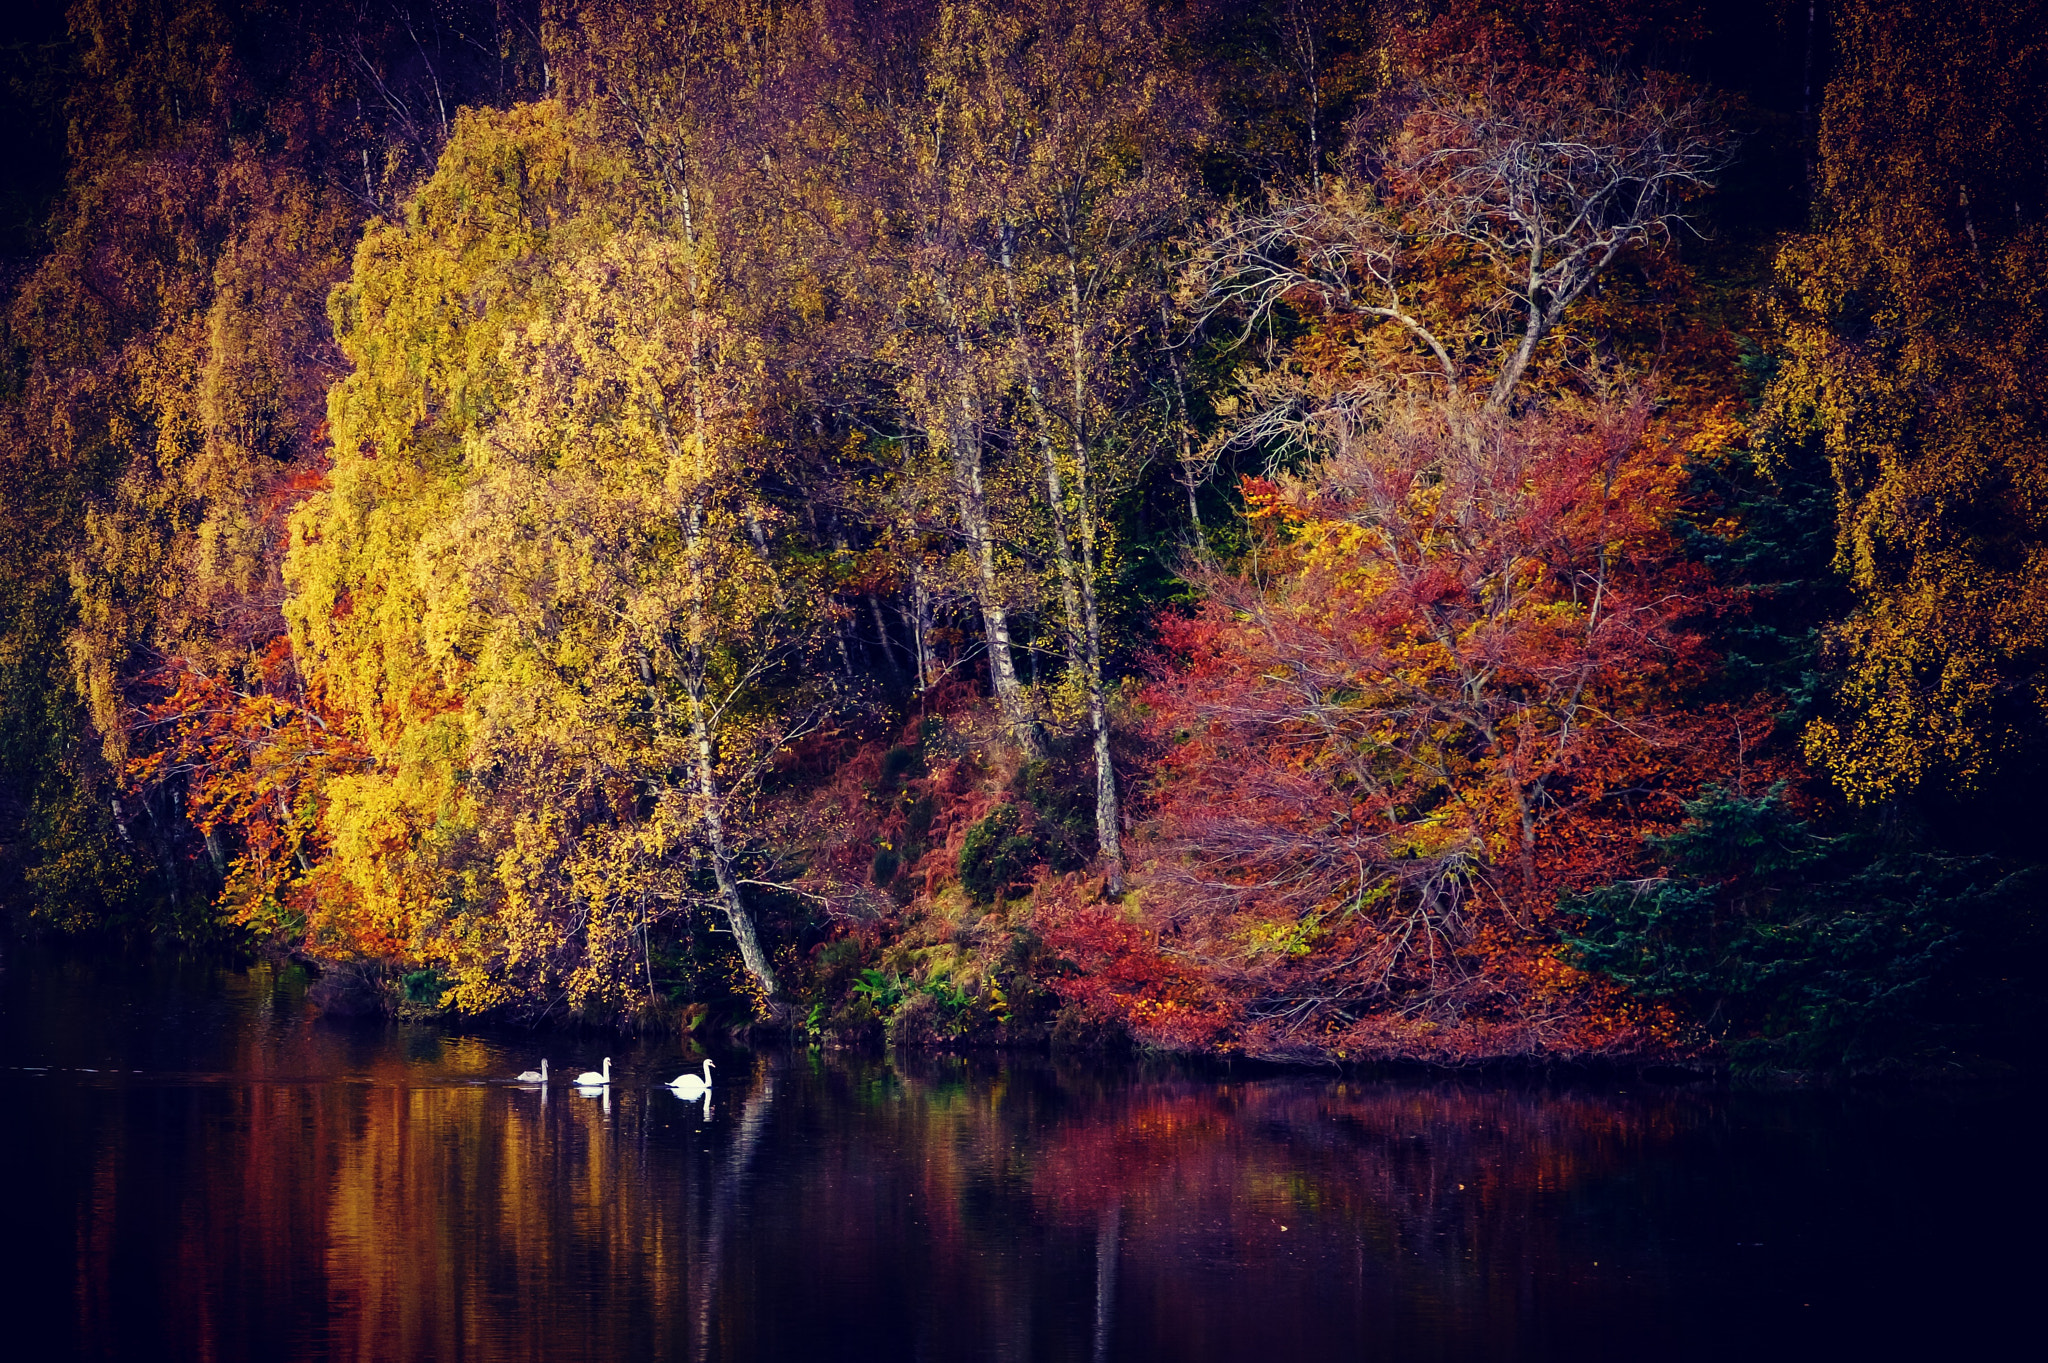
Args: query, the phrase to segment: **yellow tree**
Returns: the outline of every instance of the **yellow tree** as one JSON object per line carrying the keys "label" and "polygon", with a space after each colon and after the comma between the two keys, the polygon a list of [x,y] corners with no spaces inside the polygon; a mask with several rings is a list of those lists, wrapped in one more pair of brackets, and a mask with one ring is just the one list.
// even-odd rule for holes
{"label": "yellow tree", "polygon": [[537,289],[549,308],[507,336],[502,354],[509,382],[502,408],[468,447],[466,483],[453,516],[424,535],[418,552],[434,584],[424,628],[431,653],[464,670],[470,768],[517,804],[496,863],[507,894],[505,921],[486,930],[473,977],[492,978],[498,954],[554,947],[565,922],[584,932],[592,946],[571,994],[593,991],[617,965],[618,945],[677,905],[701,901],[690,868],[709,871],[709,899],[730,927],[748,972],[771,1001],[779,986],[747,902],[735,817],[768,764],[825,711],[801,676],[808,589],[786,577],[753,536],[764,514],[753,482],[769,461],[750,404],[759,372],[756,347],[719,315],[700,287],[698,250],[662,234],[628,230],[558,265]]}
{"label": "yellow tree", "polygon": [[465,447],[494,416],[506,393],[505,337],[539,302],[528,285],[550,253],[602,231],[588,211],[617,182],[616,166],[584,165],[559,105],[460,116],[435,174],[394,221],[373,223],[357,251],[352,276],[331,301],[336,335],[351,370],[328,397],[334,460],[327,487],[306,500],[292,518],[284,610],[297,656],[369,756],[373,769],[330,782],[326,814],[337,872],[356,904],[347,928],[327,942],[316,922],[311,947],[326,954],[354,955],[366,940],[389,944],[417,959],[426,955],[438,921],[475,896],[457,872],[476,877],[477,806],[461,779],[468,736],[462,706],[467,666],[431,651],[421,628],[434,586],[416,555],[427,530],[452,518],[465,483]]}
{"label": "yellow tree", "polygon": [[1833,636],[1848,671],[1836,711],[1812,725],[1807,747],[1856,801],[1877,801],[1929,787],[1968,793],[1992,781],[2048,719],[2048,417],[2042,403],[2048,323],[2038,284],[2048,264],[2048,182],[2036,149],[2048,138],[2048,11],[2024,0],[1883,4],[1854,1],[1832,10],[1840,59],[1821,113],[1817,228],[1783,248],[1779,315],[1785,352],[1769,403],[1781,437],[1817,440],[1827,451],[1838,491],[1837,567],[1854,585],[1859,607]]}
{"label": "yellow tree", "polygon": [[681,907],[705,903],[725,919],[762,998],[774,1002],[780,989],[746,894],[764,866],[735,824],[768,764],[825,711],[799,670],[813,590],[782,573],[777,518],[762,491],[775,461],[758,419],[765,365],[722,267],[720,165],[660,137],[689,126],[697,90],[670,91],[661,122],[620,130],[613,116],[637,88],[620,80],[618,105],[551,102],[459,118],[434,176],[396,221],[371,230],[333,312],[352,370],[330,402],[337,457],[330,485],[296,517],[288,614],[312,670],[358,731],[377,768],[329,784],[335,862],[388,938],[454,977],[456,1005],[479,1009],[561,993],[585,1008],[623,1008],[640,980],[653,989],[646,931]]}

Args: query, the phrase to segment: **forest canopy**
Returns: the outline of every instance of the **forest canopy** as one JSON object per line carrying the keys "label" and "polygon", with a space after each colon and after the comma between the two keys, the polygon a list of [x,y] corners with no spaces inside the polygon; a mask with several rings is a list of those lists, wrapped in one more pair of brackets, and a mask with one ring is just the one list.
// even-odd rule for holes
{"label": "forest canopy", "polygon": [[768,1028],[830,1043],[1124,1045],[1307,1061],[1621,1060],[1856,1070],[2009,1064],[2041,1002],[2039,843],[2021,812],[2048,754],[2048,467],[2043,467],[2044,19],[2037,3],[1541,3],[1149,0],[751,3],[80,0],[15,21],[6,95],[28,132],[13,155],[0,303],[0,897],[30,925],[222,939],[316,964],[325,1006],[658,1027]]}

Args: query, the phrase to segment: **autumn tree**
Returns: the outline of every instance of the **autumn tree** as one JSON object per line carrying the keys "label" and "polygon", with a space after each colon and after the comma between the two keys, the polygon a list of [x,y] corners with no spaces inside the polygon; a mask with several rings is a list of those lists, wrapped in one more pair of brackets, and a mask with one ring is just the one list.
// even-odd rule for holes
{"label": "autumn tree", "polygon": [[1178,737],[1162,768],[1156,917],[1175,948],[1249,995],[1247,1026],[1274,1047],[1314,1047],[1384,1007],[1443,1022],[1475,1007],[1521,1007],[1546,889],[1626,864],[1632,837],[1624,803],[1650,801],[1684,727],[1659,714],[1663,698],[1703,661],[1680,621],[1697,604],[1661,522],[1671,507],[1677,460],[1644,447],[1641,412],[1609,411],[1590,418],[1489,418],[1475,429],[1428,405],[1396,411],[1371,426],[1334,429],[1313,477],[1263,487],[1254,503],[1270,531],[1250,576],[1211,573],[1209,605],[1164,635],[1180,662],[1157,686],[1162,718]]}
{"label": "autumn tree", "polygon": [[[69,665],[65,688],[79,717],[65,761],[94,807],[121,811],[106,831],[157,865],[153,880],[173,903],[211,878],[176,783],[121,786],[125,761],[149,755],[129,723],[178,687],[167,679],[187,666],[241,688],[268,674],[259,659],[279,633],[284,516],[320,465],[324,394],[335,358],[325,316],[325,291],[342,273],[363,217],[420,169],[417,154],[396,155],[385,107],[356,99],[372,74],[394,98],[414,101],[429,78],[419,62],[392,59],[396,35],[412,54],[435,37],[397,5],[371,12],[352,5],[284,8],[253,0],[168,6],[151,0],[82,0],[69,8],[68,187],[47,229],[49,249],[10,289],[8,330],[24,368],[6,396],[21,418],[7,427],[9,467],[44,470],[54,491],[35,575],[67,587],[54,645]],[[517,7],[447,5],[436,20],[480,37],[518,23]],[[475,69],[462,56],[435,68],[450,100],[476,97]],[[0,496],[9,530],[41,498]],[[490,42],[511,68],[518,51]]]}
{"label": "autumn tree", "polygon": [[1172,78],[1162,17],[1140,2],[995,10],[958,9],[959,45],[940,54],[938,73],[972,112],[961,133],[963,161],[976,167],[980,195],[962,204],[977,217],[1002,315],[989,341],[1007,372],[1012,446],[1036,456],[1069,673],[1084,700],[1095,769],[1097,842],[1112,895],[1122,891],[1121,815],[1106,696],[1104,595],[1113,580],[1112,506],[1151,451],[1161,390],[1155,364],[1169,300],[1167,252],[1193,204],[1186,153],[1203,128],[1200,110]]}
{"label": "autumn tree", "polygon": [[298,513],[290,572],[294,636],[377,760],[377,770],[331,784],[336,855],[357,895],[384,906],[409,954],[447,969],[460,1007],[526,1006],[558,990],[579,1006],[617,1008],[654,991],[648,934],[696,906],[729,927],[760,999],[779,1008],[781,989],[750,898],[781,885],[747,818],[764,772],[838,701],[815,673],[820,582],[794,553],[774,486],[779,469],[757,242],[742,231],[754,170],[736,152],[765,75],[754,43],[778,40],[772,17],[739,10],[652,18],[634,9],[591,6],[579,16],[581,49],[560,62],[563,99],[459,119],[434,176],[395,222],[370,231],[334,313],[353,370],[330,404],[338,454],[331,487]]}
{"label": "autumn tree", "polygon": [[285,608],[295,652],[368,756],[367,769],[330,780],[325,795],[335,863],[368,948],[394,947],[414,960],[428,958],[439,926],[468,895],[488,892],[474,790],[463,784],[470,733],[464,722],[465,660],[434,648],[422,625],[434,616],[439,583],[417,556],[429,531],[457,522],[467,480],[466,447],[480,438],[508,396],[509,340],[539,302],[528,282],[600,227],[586,216],[616,168],[578,166],[569,129],[556,106],[542,104],[494,119],[472,114],[458,120],[435,175],[408,203],[403,217],[366,233],[348,284],[332,298],[336,336],[352,367],[328,399],[335,458],[328,484],[293,513]]}
{"label": "autumn tree", "polygon": [[[1625,253],[1659,245],[1723,157],[1724,145],[1694,93],[1669,77],[1458,63],[1360,113],[1343,175],[1224,216],[1193,264],[1191,305],[1243,336],[1286,325],[1300,334],[1241,384],[1250,410],[1215,440],[1269,450],[1274,480],[1247,485],[1264,535],[1240,571],[1200,570],[1210,604],[1166,635],[1186,661],[1160,684],[1161,716],[1177,740],[1161,771],[1158,950],[1199,975],[1221,1034],[1276,1054],[1355,1048],[1389,1054],[1423,1044],[1415,1027],[1495,1025],[1508,1049],[1564,1044],[1528,1022],[1559,983],[1543,943],[1557,887],[1629,864],[1635,820],[1658,803],[1659,770],[1680,768],[1675,697],[1704,661],[1684,622],[1708,604],[1669,533],[1683,451],[1671,431],[1650,429],[1641,398],[1614,403],[1615,366],[1572,329],[1576,306]],[[1616,1015],[1580,1013],[1575,1045],[1618,1035]]]}
{"label": "autumn tree", "polygon": [[885,104],[886,120],[875,131],[888,139],[886,162],[869,167],[877,178],[865,186],[892,220],[870,276],[884,321],[877,356],[889,369],[907,428],[930,458],[944,462],[957,515],[956,529],[980,613],[991,685],[1015,742],[1030,757],[1047,754],[1042,725],[1016,669],[1013,612],[1023,601],[1014,534],[998,537],[1023,475],[1001,460],[1005,314],[994,283],[992,225],[981,206],[985,166],[973,154],[980,108],[949,57],[962,57],[975,38],[976,11],[948,5],[935,17],[910,87]]}
{"label": "autumn tree", "polygon": [[[465,709],[474,726],[472,766],[502,771],[496,788],[540,803],[529,817],[550,830],[564,808],[594,805],[588,826],[560,830],[576,842],[564,919],[583,918],[594,948],[605,912],[642,931],[705,897],[692,886],[692,851],[709,871],[709,901],[730,928],[748,972],[771,1001],[779,987],[742,883],[761,874],[742,811],[771,762],[828,711],[829,698],[805,681],[809,586],[752,539],[764,512],[749,494],[769,456],[750,414],[749,349],[691,283],[705,243],[626,234],[563,267],[548,317],[526,324],[505,347],[513,368],[503,413],[480,437],[458,517],[424,537],[421,552],[438,567],[428,627],[436,650],[471,659]],[[521,898],[556,895],[558,853],[518,838],[519,854],[500,854],[500,874],[517,880],[499,931],[516,952]]]}
{"label": "autumn tree", "polygon": [[1726,160],[1727,142],[1697,90],[1671,76],[1612,74],[1581,66],[1560,71],[1482,64],[1445,73],[1383,103],[1397,113],[1362,112],[1348,153],[1351,173],[1309,194],[1282,193],[1271,204],[1225,213],[1196,260],[1193,278],[1203,312],[1232,317],[1247,336],[1284,303],[1328,319],[1323,332],[1355,349],[1357,360],[1334,381],[1355,390],[1364,376],[1421,383],[1454,404],[1503,412],[1528,385],[1539,355],[1563,378],[1598,370],[1597,347],[1560,329],[1570,311],[1625,252],[1658,244],[1684,224],[1686,203]]}
{"label": "autumn tree", "polygon": [[1852,584],[1858,605],[1831,637],[1848,675],[1835,707],[1808,730],[1808,750],[1858,803],[1876,803],[1918,792],[1970,795],[2017,773],[2041,735],[2048,688],[2042,490],[2048,483],[2040,359],[2047,341],[2037,283],[2044,261],[2042,166],[2029,150],[2046,136],[2041,9],[2037,4],[1849,5],[1832,8],[1838,54],[1819,120],[1820,191],[1814,230],[1787,243],[1779,260],[1783,361],[1769,398],[1775,441],[1818,443],[1830,461],[1838,495],[1836,570]]}

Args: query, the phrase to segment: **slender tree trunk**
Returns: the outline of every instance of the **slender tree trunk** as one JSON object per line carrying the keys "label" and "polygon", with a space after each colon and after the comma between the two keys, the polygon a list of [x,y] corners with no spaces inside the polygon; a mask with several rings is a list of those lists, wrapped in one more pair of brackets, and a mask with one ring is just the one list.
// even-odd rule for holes
{"label": "slender tree trunk", "polygon": [[899,686],[904,680],[904,675],[896,654],[879,601],[872,592],[864,593],[878,637],[880,651],[891,676]]}
{"label": "slender tree trunk", "polygon": [[[707,592],[703,492],[711,482],[709,461],[712,437],[704,401],[703,310],[700,302],[693,310],[690,349],[694,473],[697,497],[684,512],[685,551],[690,579],[689,636],[683,651],[685,693],[688,700],[698,829],[710,858],[723,909],[740,949],[743,963],[773,1007],[778,1004],[779,986],[733,871],[716,768],[716,738],[707,701],[703,643],[714,626]],[[697,244],[687,192],[683,194],[687,239],[694,253]],[[701,291],[701,282],[693,268],[691,286]]]}
{"label": "slender tree trunk", "polygon": [[1048,506],[1054,533],[1055,558],[1060,580],[1063,610],[1063,639],[1069,669],[1078,678],[1084,675],[1086,666],[1082,642],[1082,616],[1081,591],[1073,556],[1060,471],[1049,416],[1023,323],[1015,273],[1010,231],[1006,225],[1001,240],[1001,260],[1014,331],[1041,458]]}
{"label": "slender tree trunk", "polygon": [[656,987],[651,965],[651,946],[649,938],[649,919],[646,895],[644,887],[640,897],[640,921],[639,925],[643,951],[643,962],[647,984],[648,995],[650,1002],[656,997]]}
{"label": "slender tree trunk", "polygon": [[[1097,776],[1097,845],[1104,864],[1106,889],[1113,897],[1123,894],[1124,867],[1120,835],[1120,806],[1111,759],[1101,656],[1101,635],[1095,589],[1095,531],[1084,420],[1086,396],[1086,355],[1077,272],[1070,252],[1067,262],[1073,393],[1072,449],[1075,468],[1081,555],[1077,566],[1066,506],[1066,493],[1019,306],[1008,232],[1002,238],[1001,256],[1026,384],[1038,432],[1055,553],[1066,610],[1070,665],[1077,662],[1088,700]],[[1076,617],[1080,627],[1080,658],[1073,658]]]}
{"label": "slender tree trunk", "polygon": [[[1177,418],[1176,424],[1177,450],[1182,482],[1187,496],[1193,550],[1199,559],[1206,560],[1208,551],[1197,499],[1198,482],[1190,436],[1191,424],[1188,412],[1184,376],[1180,361],[1168,341],[1167,356],[1174,383]],[[1167,341],[1169,333],[1168,315],[1163,304],[1161,309],[1162,341]]]}
{"label": "slender tree trunk", "polygon": [[1813,123],[1813,77],[1816,40],[1818,0],[1808,0],[1802,74],[1802,95],[1800,137],[1804,156],[1806,185],[1809,203],[1814,199],[1818,189],[1817,149]]}
{"label": "slender tree trunk", "polygon": [[[700,650],[693,645],[679,651],[684,693],[688,699],[691,748],[689,761],[698,833],[711,860],[722,909],[740,947],[743,963],[772,1001],[778,996],[778,985],[735,877],[721,809],[722,800],[716,770],[716,741],[708,719]],[[644,653],[637,658],[640,674],[658,722],[668,728],[672,712],[659,688],[651,661]],[[693,564],[697,556],[698,509],[693,507],[685,522]],[[693,590],[692,629],[698,628],[697,593]]]}
{"label": "slender tree trunk", "polygon": [[1291,0],[1286,13],[1287,41],[1293,48],[1293,56],[1306,88],[1308,102],[1307,133],[1311,191],[1320,194],[1321,145],[1320,136],[1320,82],[1319,55],[1316,44],[1316,18],[1304,13],[1300,0]]}
{"label": "slender tree trunk", "polygon": [[[281,833],[289,833],[291,818],[289,807],[285,799],[282,788],[275,793]],[[312,867],[301,844],[295,850],[295,856],[303,874],[311,874]]]}
{"label": "slender tree trunk", "polygon": [[1067,257],[1072,397],[1073,405],[1072,437],[1081,560],[1080,582],[1086,682],[1097,775],[1097,817],[1098,847],[1105,866],[1105,889],[1113,898],[1123,894],[1125,869],[1120,836],[1120,805],[1111,754],[1103,671],[1101,629],[1095,584],[1098,566],[1094,496],[1085,421],[1087,362],[1078,272],[1071,245]]}
{"label": "slender tree trunk", "polygon": [[[974,365],[968,338],[960,326],[957,307],[942,283],[938,295],[951,317],[946,342],[951,352],[945,438],[951,454],[953,481],[961,526],[978,579],[977,597],[983,620],[992,687],[1016,743],[1034,761],[1046,756],[1043,738],[1015,668],[1009,623],[997,571],[983,476],[982,418],[974,388]],[[939,431],[927,429],[927,438],[935,444]]]}
{"label": "slender tree trunk", "polygon": [[936,658],[932,648],[933,619],[930,591],[926,584],[922,562],[914,560],[912,568],[913,582],[912,605],[910,621],[913,631],[917,665],[917,685],[920,693],[929,691],[936,682],[938,671]]}
{"label": "slender tree trunk", "polygon": [[705,720],[705,705],[694,689],[691,698],[691,725],[694,748],[693,764],[699,809],[698,822],[706,844],[723,907],[748,972],[759,982],[772,1005],[779,997],[779,986],[770,963],[760,945],[756,928],[732,869],[732,863],[722,816],[721,797],[717,781],[713,737]]}
{"label": "slender tree trunk", "polygon": [[1015,669],[1007,611],[1002,602],[982,473],[981,441],[973,397],[963,382],[950,438],[955,490],[962,528],[979,579],[978,599],[983,619],[992,684],[999,704],[1020,748],[1034,761],[1046,756],[1044,742]]}
{"label": "slender tree trunk", "polygon": [[710,859],[722,909],[740,949],[743,963],[772,1004],[778,999],[779,987],[732,869],[732,857],[722,809],[722,795],[716,769],[716,738],[705,693],[706,681],[701,643],[707,625],[703,576],[702,505],[691,505],[684,517],[685,540],[692,583],[689,626],[690,640],[679,652],[690,734],[690,758],[697,830]]}

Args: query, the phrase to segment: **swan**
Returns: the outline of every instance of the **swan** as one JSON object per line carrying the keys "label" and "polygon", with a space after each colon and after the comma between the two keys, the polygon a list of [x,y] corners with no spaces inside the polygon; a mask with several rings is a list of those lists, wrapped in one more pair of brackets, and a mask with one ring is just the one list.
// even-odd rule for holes
{"label": "swan", "polygon": [[608,1087],[610,1083],[610,1060],[608,1056],[604,1058],[602,1071],[584,1071],[574,1081],[579,1087]]}
{"label": "swan", "polygon": [[544,1084],[548,1082],[548,1061],[544,1058],[539,1071],[529,1070],[519,1073],[514,1082],[530,1084],[535,1083]]}
{"label": "swan", "polygon": [[687,1073],[679,1076],[668,1085],[678,1096],[690,1101],[708,1092],[712,1085],[711,1070],[714,1066],[714,1062],[708,1058],[704,1061],[704,1073],[701,1079],[696,1075]]}

